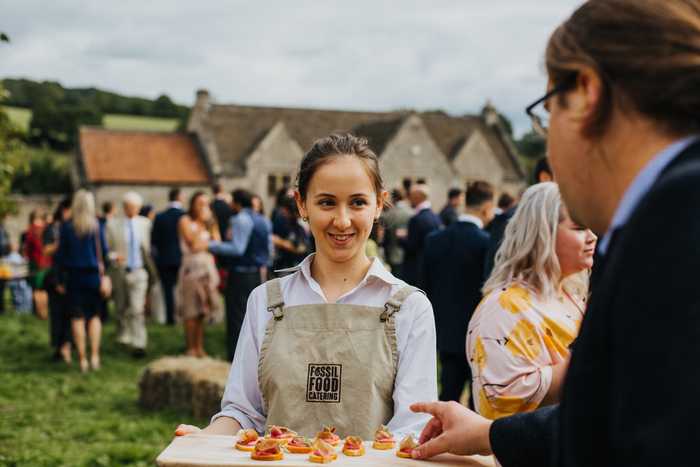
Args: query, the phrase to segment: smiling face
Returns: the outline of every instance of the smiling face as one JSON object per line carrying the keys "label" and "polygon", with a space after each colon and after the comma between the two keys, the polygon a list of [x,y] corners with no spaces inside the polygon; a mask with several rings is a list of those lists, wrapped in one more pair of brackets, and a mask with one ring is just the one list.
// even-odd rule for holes
{"label": "smiling face", "polygon": [[593,259],[597,238],[590,229],[581,226],[573,221],[570,217],[566,209],[562,205],[562,219],[559,223],[557,229],[555,250],[560,265],[562,277],[566,277],[593,267]]}
{"label": "smiling face", "polygon": [[346,155],[333,156],[315,171],[308,186],[305,199],[297,192],[295,196],[301,216],[307,218],[316,243],[317,254],[335,263],[340,263],[365,258],[365,246],[372,229],[373,224],[380,214],[382,209],[381,199],[386,193],[378,194],[365,164],[357,157]]}

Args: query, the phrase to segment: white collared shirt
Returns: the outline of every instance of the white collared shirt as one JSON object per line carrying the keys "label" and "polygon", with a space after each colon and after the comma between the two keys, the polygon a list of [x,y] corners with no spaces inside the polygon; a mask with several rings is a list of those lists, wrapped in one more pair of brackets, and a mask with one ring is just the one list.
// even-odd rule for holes
{"label": "white collared shirt", "polygon": [[458,215],[458,221],[461,222],[470,222],[477,225],[480,229],[483,229],[483,222],[480,218],[470,214],[464,214]]}
{"label": "white collared shirt", "polygon": [[432,205],[430,201],[428,200],[426,200],[416,206],[414,210],[416,214],[422,210],[427,209],[432,209]]}
{"label": "white collared shirt", "polygon": [[[140,216],[134,216],[130,218],[128,217],[125,218],[124,227],[125,244],[127,249],[126,265],[137,269],[143,267],[143,259],[140,245],[142,244],[141,234],[137,219]],[[135,245],[133,252],[135,256],[132,260],[132,264],[128,264],[128,257],[130,248],[132,248],[131,242],[131,232],[133,232],[133,238]]]}
{"label": "white collared shirt", "polygon": [[[432,307],[426,296],[421,293],[414,293],[407,298],[396,317],[398,364],[393,394],[394,414],[388,424],[389,429],[398,434],[419,433],[430,416],[412,413],[408,407],[415,402],[437,400],[436,361],[436,334]],[[227,416],[236,419],[244,429],[253,428],[260,432],[265,432],[266,416],[263,410],[258,378],[258,361],[267,323],[272,315],[268,312],[266,290],[264,284],[253,290],[248,300],[247,309],[222,402],[222,410],[213,417],[212,421],[221,416]],[[339,298],[336,303],[383,307],[387,300],[406,284],[387,271],[379,260],[375,257],[366,276],[356,287]],[[311,278],[311,263],[313,255],[309,255],[301,264],[301,270],[281,279],[282,296],[286,306],[327,303],[322,290],[316,279]]]}

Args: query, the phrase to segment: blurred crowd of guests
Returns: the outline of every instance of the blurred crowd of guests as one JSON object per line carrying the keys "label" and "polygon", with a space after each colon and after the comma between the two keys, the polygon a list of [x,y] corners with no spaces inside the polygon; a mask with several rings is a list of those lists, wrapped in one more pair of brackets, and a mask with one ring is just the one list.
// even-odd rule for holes
{"label": "blurred crowd of guests", "polygon": [[[21,313],[33,313],[50,322],[50,335],[55,359],[70,363],[75,348],[82,371],[100,368],[101,325],[111,317],[107,309],[112,309],[117,325],[117,343],[138,358],[146,355],[148,340],[146,320],[169,325],[181,323],[185,332],[185,355],[205,358],[204,333],[205,324],[225,320],[228,358],[232,360],[250,292],[265,280],[287,274],[315,249],[308,225],[300,218],[292,187],[285,187],[277,193],[273,210],[266,214],[261,197],[240,188],[228,194],[216,183],[210,193],[198,190],[185,201],[179,188],[170,189],[168,206],[159,213],[136,192],[127,192],[121,200],[103,202],[99,216],[92,193],[82,190],[61,201],[52,214],[32,211],[27,229],[15,243],[0,225],[0,293],[8,286],[14,310]],[[424,180],[406,181],[390,193],[391,203],[373,229],[366,252],[369,257],[379,257],[395,276],[424,289],[435,306],[439,350],[443,371],[441,399],[457,399],[470,375],[464,348],[465,321],[463,309],[474,310],[481,297],[481,288],[489,273],[506,224],[517,204],[516,196],[502,192],[496,203],[494,187],[483,181],[471,182],[466,191],[450,188],[446,205],[437,212],[429,200],[430,189]],[[545,160],[536,170],[537,181],[547,181],[551,176]]]}

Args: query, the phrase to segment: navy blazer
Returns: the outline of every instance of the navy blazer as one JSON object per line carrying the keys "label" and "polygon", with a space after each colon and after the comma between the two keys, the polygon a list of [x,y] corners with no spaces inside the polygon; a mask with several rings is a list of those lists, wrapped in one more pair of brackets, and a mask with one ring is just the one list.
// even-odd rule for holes
{"label": "navy blazer", "polygon": [[442,224],[438,215],[433,212],[430,208],[425,208],[416,213],[409,221],[407,231],[407,237],[401,240],[400,244],[404,249],[405,254],[404,258],[403,269],[404,280],[412,285],[419,285],[421,278],[424,245],[425,239],[430,233],[441,228]]}
{"label": "navy blazer", "polygon": [[157,266],[180,266],[182,255],[179,240],[178,227],[178,223],[184,212],[181,208],[170,207],[155,216],[151,233],[151,241],[152,255]]}
{"label": "navy blazer", "polygon": [[670,164],[638,205],[624,228],[615,234],[596,276],[592,298],[573,351],[560,406],[497,420],[492,426],[490,436],[494,452],[504,467],[537,466],[590,467],[644,467],[697,465],[698,423],[700,412],[697,396],[700,392],[700,289],[697,284],[700,267],[700,216],[696,214],[700,203],[700,142],[688,148]]}
{"label": "navy blazer", "polygon": [[467,221],[457,221],[445,229],[430,233],[425,242],[425,247],[421,286],[432,303],[435,316],[438,351],[465,355],[465,343],[468,324],[474,310],[482,298],[481,289],[483,282],[483,271],[489,244],[489,235],[475,224]]}
{"label": "navy blazer", "polygon": [[515,213],[517,206],[515,206],[496,216],[486,228],[486,230],[490,236],[490,244],[486,259],[486,262],[484,270],[484,276],[486,279],[490,276],[495,264],[495,256],[503,240],[506,228],[508,223]]}

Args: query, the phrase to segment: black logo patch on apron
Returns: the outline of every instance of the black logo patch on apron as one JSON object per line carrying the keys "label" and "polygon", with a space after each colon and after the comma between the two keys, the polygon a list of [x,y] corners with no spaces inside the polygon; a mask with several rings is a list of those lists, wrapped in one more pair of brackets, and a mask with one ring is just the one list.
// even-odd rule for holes
{"label": "black logo patch on apron", "polygon": [[342,364],[308,364],[308,370],[306,400],[308,402],[335,403],[340,403],[341,399],[341,386]]}

